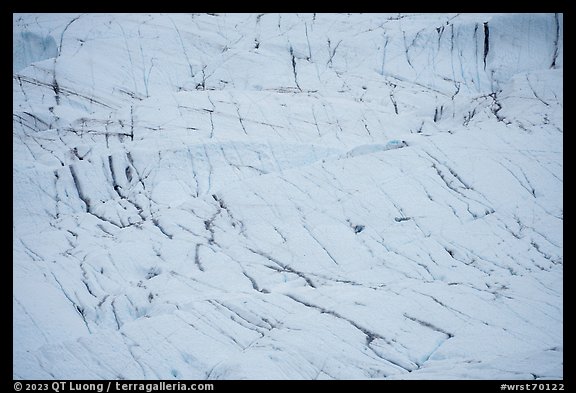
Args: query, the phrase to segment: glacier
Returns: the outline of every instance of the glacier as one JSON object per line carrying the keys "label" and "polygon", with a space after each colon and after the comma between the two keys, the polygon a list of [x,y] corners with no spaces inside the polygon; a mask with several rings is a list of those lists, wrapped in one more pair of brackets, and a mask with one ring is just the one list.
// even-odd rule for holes
{"label": "glacier", "polygon": [[13,14],[13,379],[563,379],[563,14],[135,14]]}

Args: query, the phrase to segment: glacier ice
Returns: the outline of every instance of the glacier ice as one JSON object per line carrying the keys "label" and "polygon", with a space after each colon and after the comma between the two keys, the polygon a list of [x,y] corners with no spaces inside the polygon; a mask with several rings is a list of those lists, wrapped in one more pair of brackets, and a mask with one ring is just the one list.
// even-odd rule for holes
{"label": "glacier ice", "polygon": [[13,71],[16,72],[20,71],[27,66],[31,64],[42,60],[54,58],[58,55],[58,51],[55,39],[49,34],[44,37],[29,31],[24,31],[13,35]]}
{"label": "glacier ice", "polygon": [[24,379],[563,379],[563,14],[13,14],[13,378]]}

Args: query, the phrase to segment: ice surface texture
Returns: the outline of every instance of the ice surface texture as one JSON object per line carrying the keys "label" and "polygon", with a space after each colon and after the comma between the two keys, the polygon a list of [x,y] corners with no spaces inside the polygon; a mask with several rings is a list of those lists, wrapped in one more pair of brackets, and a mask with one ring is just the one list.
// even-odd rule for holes
{"label": "ice surface texture", "polygon": [[563,14],[488,15],[484,14],[395,15],[273,14],[193,15],[173,14],[14,14],[13,101],[13,378],[240,379],[308,379],[563,378],[563,322]]}

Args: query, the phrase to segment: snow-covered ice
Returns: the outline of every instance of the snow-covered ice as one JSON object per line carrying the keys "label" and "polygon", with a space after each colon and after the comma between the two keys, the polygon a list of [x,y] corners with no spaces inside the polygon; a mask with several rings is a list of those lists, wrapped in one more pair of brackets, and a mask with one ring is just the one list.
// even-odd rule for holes
{"label": "snow-covered ice", "polygon": [[13,14],[13,378],[28,379],[562,379],[563,370],[563,14]]}

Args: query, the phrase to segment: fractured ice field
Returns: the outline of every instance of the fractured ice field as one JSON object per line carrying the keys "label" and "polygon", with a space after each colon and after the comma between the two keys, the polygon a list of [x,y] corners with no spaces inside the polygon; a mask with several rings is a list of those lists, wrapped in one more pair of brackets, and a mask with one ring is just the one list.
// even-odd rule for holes
{"label": "fractured ice field", "polygon": [[563,379],[563,14],[13,14],[13,379]]}

